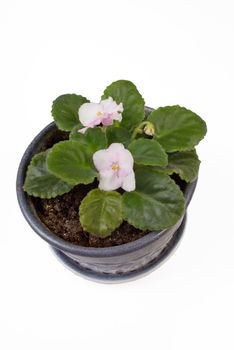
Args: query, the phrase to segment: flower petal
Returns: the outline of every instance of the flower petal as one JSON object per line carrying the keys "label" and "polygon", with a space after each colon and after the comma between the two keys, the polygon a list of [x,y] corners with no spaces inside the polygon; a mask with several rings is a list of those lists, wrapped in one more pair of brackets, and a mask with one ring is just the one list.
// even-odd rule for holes
{"label": "flower petal", "polygon": [[124,110],[122,102],[118,105],[118,111],[122,113]]}
{"label": "flower petal", "polygon": [[122,115],[118,113],[116,113],[115,115],[114,113],[113,120],[116,120],[121,121],[122,119]]}
{"label": "flower petal", "polygon": [[128,191],[126,192],[134,191],[136,186],[135,183],[135,174],[133,170],[129,175],[123,178],[123,182],[121,187],[126,191]]}
{"label": "flower petal", "polygon": [[101,119],[99,115],[98,117],[98,113],[102,113],[102,107],[97,103],[84,103],[79,109],[79,113],[78,111],[80,121],[83,125],[88,127],[100,124],[101,123]]}
{"label": "flower petal", "polygon": [[122,156],[122,154],[125,149],[123,144],[121,143],[112,143],[109,147],[108,149],[109,151],[117,153],[119,155],[121,154]]}
{"label": "flower petal", "polygon": [[122,184],[122,178],[117,176],[117,175],[115,172],[111,171],[103,173],[101,171],[100,174],[99,189],[106,191],[110,191],[118,189]]}
{"label": "flower petal", "polygon": [[119,171],[120,176],[125,176],[129,174],[132,170],[134,162],[131,152],[126,149],[125,148],[122,143],[113,143],[109,146],[108,151],[108,152],[112,154],[112,158],[113,162],[118,162],[118,163],[120,167],[120,173]]}
{"label": "flower petal", "polygon": [[102,120],[101,121],[104,126],[108,126],[113,124],[113,118],[109,116],[107,117],[102,118]]}
{"label": "flower petal", "polygon": [[105,112],[106,113],[113,113],[116,109],[116,102],[112,100],[114,99],[111,97],[107,97],[109,98],[100,101],[100,104]]}
{"label": "flower petal", "polygon": [[123,103],[117,104],[115,100],[114,102],[112,97],[108,97],[110,98],[101,101],[100,104],[102,106],[103,110],[105,116],[111,115],[112,120],[116,120],[121,121],[122,119],[121,111],[122,113],[123,111]]}
{"label": "flower petal", "polygon": [[98,171],[102,171],[109,170],[111,167],[112,162],[111,155],[110,153],[109,155],[107,150],[99,150],[93,154],[93,161],[95,166]]}
{"label": "flower petal", "polygon": [[118,104],[114,101],[112,97],[108,97],[108,99],[102,100],[100,101],[100,105],[102,106],[105,113],[112,113],[123,112],[123,105],[122,103]]}
{"label": "flower petal", "polygon": [[134,160],[132,155],[130,151],[126,149],[125,148],[123,152],[121,152],[121,157],[120,155],[119,162],[120,168],[126,169],[126,170],[130,168],[131,169],[133,168]]}

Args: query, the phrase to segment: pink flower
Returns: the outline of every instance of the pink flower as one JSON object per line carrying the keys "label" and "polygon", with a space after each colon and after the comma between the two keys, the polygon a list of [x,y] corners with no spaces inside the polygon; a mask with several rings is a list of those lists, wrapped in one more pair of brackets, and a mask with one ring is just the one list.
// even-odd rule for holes
{"label": "pink flower", "polygon": [[93,161],[96,168],[99,172],[100,177],[99,182],[99,189],[106,191],[110,191],[115,190],[121,187],[126,191],[130,192],[135,190],[135,175],[133,169],[133,163],[134,163],[132,155],[121,143],[112,143],[109,148],[95,152],[93,156]]}
{"label": "pink flower", "polygon": [[110,98],[103,100],[99,103],[84,103],[79,109],[79,116],[80,122],[86,127],[79,130],[79,132],[84,133],[88,128],[92,128],[97,125],[102,124],[107,126],[112,125],[114,120],[122,121],[122,117],[123,107],[122,103],[118,104],[114,101],[112,97],[108,97]]}

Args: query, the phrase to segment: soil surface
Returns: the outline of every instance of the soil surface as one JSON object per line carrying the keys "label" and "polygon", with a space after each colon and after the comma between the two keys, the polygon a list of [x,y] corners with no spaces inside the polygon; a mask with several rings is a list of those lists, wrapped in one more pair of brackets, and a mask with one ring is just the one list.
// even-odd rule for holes
{"label": "soil surface", "polygon": [[54,233],[65,240],[75,244],[90,247],[107,247],[119,245],[136,240],[149,232],[147,231],[144,232],[135,228],[126,222],[123,222],[120,227],[115,230],[111,235],[105,238],[99,238],[84,231],[81,226],[78,213],[80,203],[82,200],[90,190],[97,187],[97,183],[89,185],[77,185],[68,193],[52,199],[48,199],[32,198],[33,203],[40,218],[45,225]]}

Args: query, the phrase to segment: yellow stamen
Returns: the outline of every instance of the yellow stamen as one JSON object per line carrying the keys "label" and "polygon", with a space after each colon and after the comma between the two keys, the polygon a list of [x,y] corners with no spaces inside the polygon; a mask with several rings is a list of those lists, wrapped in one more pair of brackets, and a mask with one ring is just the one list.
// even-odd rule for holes
{"label": "yellow stamen", "polygon": [[117,171],[120,169],[119,165],[117,164],[113,164],[112,166],[112,170]]}
{"label": "yellow stamen", "polygon": [[103,113],[99,111],[100,112],[96,112],[96,116],[99,117],[103,114]]}

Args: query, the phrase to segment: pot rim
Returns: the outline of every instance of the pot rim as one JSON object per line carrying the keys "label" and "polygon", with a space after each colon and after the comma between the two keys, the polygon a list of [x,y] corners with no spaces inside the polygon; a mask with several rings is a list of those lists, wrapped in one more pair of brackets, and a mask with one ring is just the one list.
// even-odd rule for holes
{"label": "pot rim", "polygon": [[[16,189],[18,202],[23,215],[28,223],[35,232],[48,243],[57,249],[77,255],[91,257],[104,257],[124,255],[135,251],[145,246],[149,245],[160,238],[166,232],[171,229],[171,227],[160,231],[154,231],[134,241],[119,245],[116,246],[100,248],[80,246],[64,240],[56,235],[45,226],[39,218],[26,192],[24,192],[23,187],[26,171],[29,163],[32,157],[37,151],[38,144],[48,132],[52,131],[56,126],[54,122],[52,122],[40,131],[39,133],[28,146],[20,162],[17,175],[16,184]],[[181,218],[175,225],[182,219],[186,211],[186,209],[191,199],[197,184],[197,178],[194,182],[187,184],[184,192],[185,202],[185,209]],[[145,107],[146,109],[151,110],[153,109]]]}

